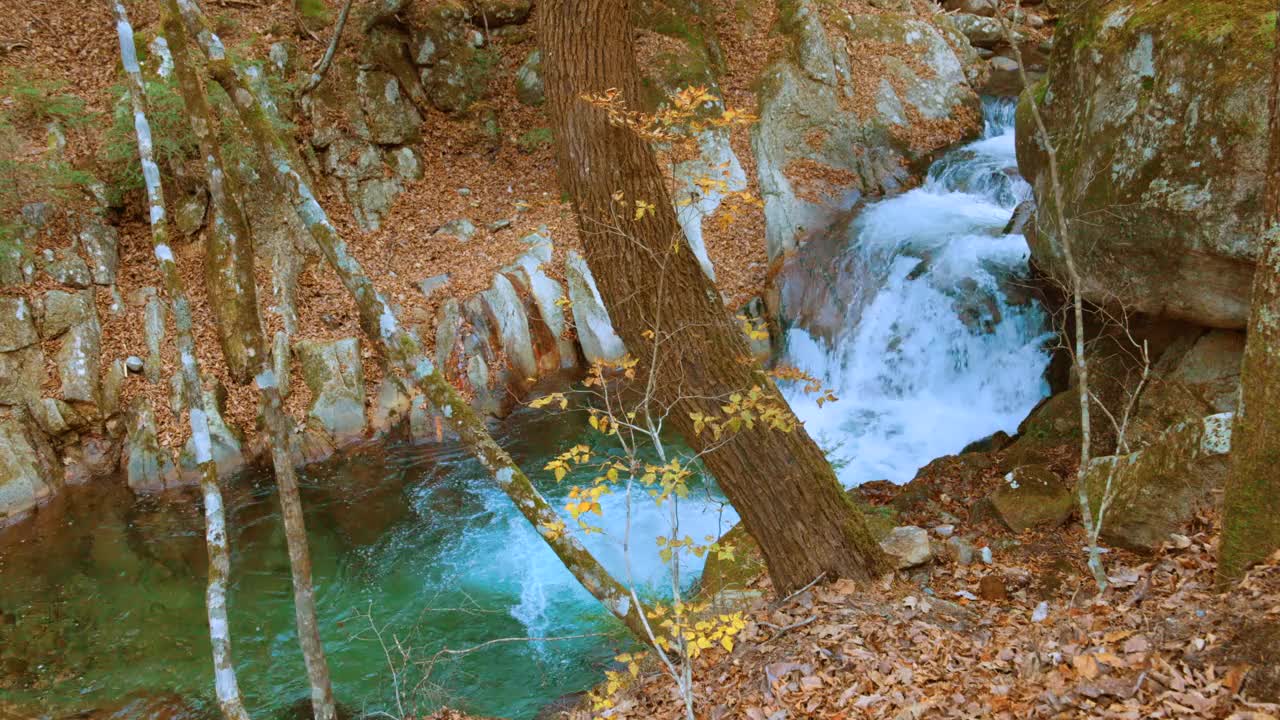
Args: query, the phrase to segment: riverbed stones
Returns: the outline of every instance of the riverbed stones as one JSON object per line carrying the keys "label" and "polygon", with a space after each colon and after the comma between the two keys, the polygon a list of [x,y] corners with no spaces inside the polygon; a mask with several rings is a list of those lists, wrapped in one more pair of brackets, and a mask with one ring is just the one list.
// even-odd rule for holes
{"label": "riverbed stones", "polygon": [[307,412],[308,424],[327,433],[338,445],[353,442],[363,437],[365,422],[365,389],[363,369],[360,353],[360,341],[356,338],[343,338],[331,341],[305,340],[298,342],[294,349],[300,364],[302,376],[312,396]]}
{"label": "riverbed stones", "polygon": [[1104,520],[1101,537],[1107,543],[1138,552],[1156,551],[1171,533],[1178,532],[1200,511],[1213,505],[1213,491],[1222,487],[1227,469],[1227,454],[1230,450],[1233,413],[1219,413],[1184,423],[1170,429],[1142,450],[1126,455],[1096,458],[1091,462],[1084,480],[1095,516],[1105,496],[1108,478],[1111,482],[1113,497]]}
{"label": "riverbed stones", "polygon": [[1009,472],[987,499],[997,519],[1016,534],[1035,527],[1056,527],[1061,525],[1069,518],[1075,507],[1074,499],[1069,489],[1055,473],[1044,465],[1026,465]]}
{"label": "riverbed stones", "polygon": [[1251,280],[1261,241],[1267,141],[1267,87],[1271,51],[1257,34],[1272,6],[1258,2],[1223,3],[1207,14],[1198,0],[1172,0],[1155,4],[1090,0],[1065,8],[1056,27],[1047,81],[1025,92],[1016,117],[1020,173],[1033,185],[1039,209],[1027,235],[1034,263],[1060,281],[1066,279],[1065,258],[1051,221],[1055,213],[1045,150],[1036,135],[1028,98],[1038,97],[1063,170],[1063,192],[1086,299],[1099,304],[1123,306],[1126,311],[1175,318],[1210,327],[1243,329],[1248,315]]}
{"label": "riverbed stones", "polygon": [[589,267],[583,257],[574,250],[569,250],[565,262],[565,275],[577,336],[585,358],[589,364],[600,362],[614,362],[626,355],[626,349],[617,334],[604,304]]}

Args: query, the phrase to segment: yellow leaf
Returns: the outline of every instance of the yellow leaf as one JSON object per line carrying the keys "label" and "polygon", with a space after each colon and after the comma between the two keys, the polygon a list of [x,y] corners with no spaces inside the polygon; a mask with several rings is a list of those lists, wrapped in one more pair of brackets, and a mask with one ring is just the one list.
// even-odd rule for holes
{"label": "yellow leaf", "polygon": [[732,652],[734,645],[733,641],[730,637],[726,636],[720,639],[720,644],[724,647],[726,651]]}

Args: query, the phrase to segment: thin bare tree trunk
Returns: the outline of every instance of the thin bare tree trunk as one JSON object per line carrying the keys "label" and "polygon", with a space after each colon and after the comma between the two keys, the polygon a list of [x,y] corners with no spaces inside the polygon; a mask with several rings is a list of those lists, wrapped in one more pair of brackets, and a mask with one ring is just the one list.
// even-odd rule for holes
{"label": "thin bare tree trunk", "polygon": [[271,166],[270,178],[277,191],[288,200],[355,301],[367,336],[380,345],[391,366],[415,383],[503,490],[582,585],[638,636],[644,638],[642,611],[629,592],[601,566],[576,537],[559,531],[560,518],[506,452],[494,441],[481,419],[424,355],[417,339],[400,325],[395,313],[354,258],[302,176],[295,169],[299,164],[296,152],[271,126],[260,99],[226,59],[222,44],[193,0],[176,0],[190,32],[196,36],[207,57],[210,72],[235,103],[240,116],[253,137],[260,156]]}
{"label": "thin bare tree trunk", "polygon": [[1252,565],[1280,547],[1280,437],[1280,23],[1276,24],[1269,103],[1270,142],[1267,179],[1264,194],[1264,220],[1259,257],[1255,272],[1245,352],[1242,363],[1240,403],[1233,426],[1231,465],[1224,495],[1224,526],[1219,561],[1219,578],[1224,585],[1238,578]]}
{"label": "thin bare tree trunk", "polygon": [[310,684],[315,720],[334,720],[336,714],[329,669],[318,627],[311,563],[302,504],[290,452],[291,435],[259,321],[253,267],[253,242],[250,228],[239,202],[234,176],[227,173],[213,129],[216,124],[200,79],[191,65],[187,35],[174,0],[168,0],[163,26],[172,50],[176,76],[193,132],[205,161],[214,212],[224,226],[220,230],[229,250],[245,259],[248,276],[237,289],[253,302],[243,323],[253,325],[246,358],[252,362],[262,401],[262,416],[271,440],[272,454],[291,569],[297,629]]}
{"label": "thin bare tree trunk", "polygon": [[1078,270],[1068,223],[1066,219],[1060,168],[1055,145],[1045,123],[1026,71],[1019,45],[1015,40],[1007,18],[1001,13],[996,13],[1004,34],[1014,52],[1022,85],[1030,90],[1025,93],[1032,113],[1038,138],[1046,151],[1050,173],[1051,192],[1054,198],[1052,220],[1064,256],[1070,287],[1074,325],[1074,349],[1072,354],[1077,376],[1078,403],[1081,420],[1081,445],[1077,479],[1078,504],[1082,515],[1082,524],[1087,534],[1093,539],[1088,548],[1088,565],[1100,590],[1104,590],[1109,582],[1101,561],[1101,550],[1096,541],[1101,528],[1101,519],[1094,516],[1085,480],[1092,457],[1091,412],[1091,397],[1088,363],[1085,354],[1085,332],[1082,292],[1083,282]]}
{"label": "thin bare tree trunk", "polygon": [[[630,18],[630,3],[625,0],[544,0],[539,3],[539,43],[543,51],[549,112],[555,129],[561,189],[573,200],[586,257],[610,316],[633,356],[660,364],[655,390],[660,404],[671,409],[670,420],[694,448],[742,518],[744,526],[760,546],[777,589],[786,594],[823,574],[861,580],[876,578],[890,567],[861,515],[841,487],[826,457],[801,425],[787,433],[760,423],[743,427],[726,442],[717,442],[696,431],[693,415],[716,416],[729,396],[759,387],[769,402],[785,408],[785,400],[752,356],[742,332],[727,313],[718,292],[683,239],[663,173],[647,140],[626,127],[612,125],[606,112],[581,98],[616,88],[633,110],[642,97]],[[618,198],[652,205],[652,213],[620,211]]]}
{"label": "thin bare tree trunk", "polygon": [[233,661],[226,598],[230,561],[223,499],[218,483],[216,463],[212,460],[210,430],[204,408],[204,394],[195,353],[190,305],[169,245],[164,196],[158,167],[154,159],[151,130],[146,115],[145,91],[132,30],[124,5],[117,1],[114,6],[122,63],[127,76],[140,160],[150,208],[149,215],[155,254],[173,308],[184,390],[188,400],[188,416],[198,466],[205,510],[208,569],[206,603],[215,675],[215,691],[226,720],[248,720],[239,689]]}

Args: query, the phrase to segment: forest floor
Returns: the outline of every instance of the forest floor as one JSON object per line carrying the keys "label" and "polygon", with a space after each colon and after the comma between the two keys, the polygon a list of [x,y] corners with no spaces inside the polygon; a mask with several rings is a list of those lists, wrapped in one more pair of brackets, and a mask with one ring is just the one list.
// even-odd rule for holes
{"label": "forest floor", "polygon": [[[1203,516],[1199,532],[1170,541],[1156,556],[1107,555],[1111,587],[1100,594],[1081,565],[1083,536],[1078,527],[1029,538],[994,555],[992,564],[937,564],[866,587],[841,579],[820,582],[783,600],[774,600],[766,577],[753,587],[759,592],[732,653],[715,648],[695,661],[694,679],[698,717],[711,719],[856,718],[1222,718],[1264,720],[1280,717],[1280,705],[1249,702],[1255,691],[1280,688],[1280,669],[1266,655],[1268,644],[1280,642],[1280,552],[1225,595],[1215,592],[1216,519]],[[670,677],[650,668],[612,698],[615,708],[603,714],[579,708],[562,718],[683,718],[683,704]]]}

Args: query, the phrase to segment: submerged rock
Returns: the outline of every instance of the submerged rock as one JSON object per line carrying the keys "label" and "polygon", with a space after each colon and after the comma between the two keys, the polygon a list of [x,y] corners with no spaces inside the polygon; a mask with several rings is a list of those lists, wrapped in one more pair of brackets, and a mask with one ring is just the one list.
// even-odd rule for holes
{"label": "submerged rock", "polygon": [[1034,263],[1061,281],[1066,279],[1065,261],[1051,221],[1054,211],[1046,155],[1036,134],[1028,99],[1038,98],[1062,168],[1063,194],[1087,301],[1216,327],[1244,328],[1248,312],[1252,273],[1258,254],[1267,150],[1266,124],[1270,50],[1258,32],[1275,5],[1259,0],[1214,4],[1210,13],[1199,0],[1169,0],[1159,3],[1086,1],[1070,5],[1058,20],[1047,81],[1025,92],[1018,111],[1017,150],[1020,172],[1034,186],[1040,220],[1027,226]]}

